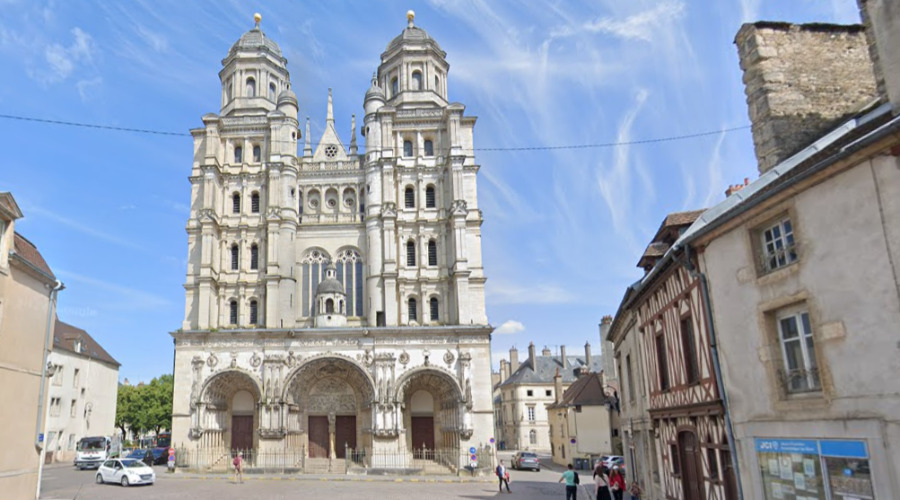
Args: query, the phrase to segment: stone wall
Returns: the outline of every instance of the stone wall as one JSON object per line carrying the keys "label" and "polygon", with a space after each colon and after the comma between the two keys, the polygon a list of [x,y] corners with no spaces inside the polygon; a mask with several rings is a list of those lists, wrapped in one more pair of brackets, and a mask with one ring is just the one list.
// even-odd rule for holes
{"label": "stone wall", "polygon": [[815,24],[799,25],[787,23],[759,22],[742,26],[735,39],[742,69],[759,171],[763,173],[813,142],[830,129],[856,112],[877,95],[874,74],[863,27],[859,25],[848,26]]}
{"label": "stone wall", "polygon": [[888,97],[893,105],[895,114],[900,112],[900,53],[897,49],[900,44],[900,4],[893,0],[858,0],[861,17],[865,26],[870,55],[874,63],[874,71],[877,82],[879,95]]}

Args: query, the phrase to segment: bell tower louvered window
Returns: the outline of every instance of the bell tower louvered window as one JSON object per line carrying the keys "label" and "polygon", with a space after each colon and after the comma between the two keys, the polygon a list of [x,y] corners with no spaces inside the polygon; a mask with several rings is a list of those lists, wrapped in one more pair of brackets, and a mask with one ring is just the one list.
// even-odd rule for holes
{"label": "bell tower louvered window", "polygon": [[254,213],[259,213],[260,211],[260,198],[259,193],[254,192],[251,196],[251,212]]}
{"label": "bell tower louvered window", "polygon": [[410,298],[408,301],[408,311],[409,321],[418,321],[417,308],[417,304],[416,299]]}
{"label": "bell tower louvered window", "polygon": [[238,305],[237,301],[232,300],[229,305],[229,324],[236,325],[238,321]]}
{"label": "bell tower louvered window", "polygon": [[429,302],[430,315],[430,319],[433,323],[439,321],[439,302],[436,297],[432,297]]}
{"label": "bell tower louvered window", "polygon": [[416,250],[414,241],[408,241],[406,245],[407,262],[407,266],[412,267],[416,267]]}
{"label": "bell tower louvered window", "polygon": [[235,192],[232,196],[232,212],[235,214],[239,214],[241,209],[241,199],[240,194],[236,193]]}
{"label": "bell tower louvered window", "polygon": [[437,257],[437,248],[435,240],[430,240],[428,243],[428,266],[438,266]]}
{"label": "bell tower louvered window", "polygon": [[236,271],[239,269],[239,246],[235,244],[231,246],[231,270]]}
{"label": "bell tower louvered window", "polygon": [[259,250],[257,245],[253,244],[251,247],[251,259],[250,268],[253,270],[258,270],[259,266]]}
{"label": "bell tower louvered window", "polygon": [[404,194],[404,204],[405,208],[415,208],[415,193],[413,187],[406,187]]}
{"label": "bell tower louvered window", "polygon": [[436,208],[436,199],[435,190],[434,186],[428,186],[426,189],[426,208]]}
{"label": "bell tower louvered window", "polygon": [[249,323],[253,325],[258,324],[258,302],[255,300],[250,300],[250,319]]}

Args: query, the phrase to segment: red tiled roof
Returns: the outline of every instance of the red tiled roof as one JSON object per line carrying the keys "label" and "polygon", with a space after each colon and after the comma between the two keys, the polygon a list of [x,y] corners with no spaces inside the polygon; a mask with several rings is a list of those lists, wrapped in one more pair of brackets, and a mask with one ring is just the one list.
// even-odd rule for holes
{"label": "red tiled roof", "polygon": [[551,405],[551,407],[558,407],[576,405],[582,405],[586,406],[607,404],[613,402],[612,398],[608,397],[604,391],[601,373],[593,372],[579,378],[566,389],[561,398],[558,404]]}
{"label": "red tiled roof", "polygon": [[35,245],[18,233],[15,233],[14,244],[13,251],[20,257],[35,267],[55,279],[55,276]]}
{"label": "red tiled roof", "polygon": [[677,212],[669,214],[664,221],[661,227],[667,227],[691,224],[706,210],[704,209],[691,211]]}
{"label": "red tiled roof", "polygon": [[[84,330],[63,322],[57,319],[55,324],[54,335],[53,350],[59,350],[71,352],[83,355],[90,358],[112,364],[118,367],[120,364],[108,353]],[[81,340],[81,352],[75,350],[75,340]]]}

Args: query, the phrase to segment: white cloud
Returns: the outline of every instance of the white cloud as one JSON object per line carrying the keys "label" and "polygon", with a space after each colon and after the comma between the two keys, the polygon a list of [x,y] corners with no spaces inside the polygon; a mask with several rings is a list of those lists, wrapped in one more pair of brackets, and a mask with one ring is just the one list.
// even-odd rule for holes
{"label": "white cloud", "polygon": [[62,269],[58,269],[54,272],[66,281],[84,284],[112,293],[113,300],[98,301],[98,305],[102,305],[104,308],[118,310],[146,310],[173,305],[170,300],[152,293],[109,282]]}
{"label": "white cloud", "polygon": [[660,28],[664,25],[680,19],[684,12],[684,3],[675,1],[668,1],[658,5],[651,9],[627,17],[623,19],[617,19],[606,17],[585,23],[582,28],[589,32],[610,34],[628,40],[636,40],[651,41],[659,32]]}
{"label": "white cloud", "polygon": [[79,80],[76,85],[80,97],[83,102],[88,101],[92,96],[92,90],[97,88],[101,85],[103,81],[101,77],[96,77],[89,79],[83,80]]}
{"label": "white cloud", "polygon": [[495,329],[493,333],[498,334],[514,334],[525,330],[524,326],[521,322],[514,320],[508,320]]}
{"label": "white cloud", "polygon": [[146,249],[136,243],[105,232],[101,231],[90,225],[86,225],[37,206],[27,206],[28,213],[40,215],[55,221],[77,231],[120,246],[137,250],[146,251]]}
{"label": "white cloud", "polygon": [[95,49],[91,36],[80,28],[76,27],[71,30],[74,40],[70,45],[64,46],[58,43],[53,43],[46,46],[44,50],[44,57],[49,69],[32,75],[42,84],[49,84],[61,82],[68,78],[75,70],[78,64],[91,62]]}

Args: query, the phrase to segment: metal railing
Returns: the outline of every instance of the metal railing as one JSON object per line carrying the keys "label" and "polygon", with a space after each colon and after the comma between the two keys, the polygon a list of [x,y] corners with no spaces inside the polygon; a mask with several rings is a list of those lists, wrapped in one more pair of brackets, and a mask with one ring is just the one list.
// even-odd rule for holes
{"label": "metal railing", "polygon": [[813,392],[821,391],[821,384],[817,367],[809,369],[792,369],[794,370],[779,369],[778,372],[780,382],[784,391],[789,394]]}
{"label": "metal railing", "polygon": [[234,457],[242,452],[243,466],[244,472],[274,473],[299,473],[305,471],[306,459],[306,452],[304,448],[269,451],[254,449],[233,450],[222,448],[201,448],[179,447],[176,451],[176,467],[189,470],[200,471],[227,472],[232,470]]}

